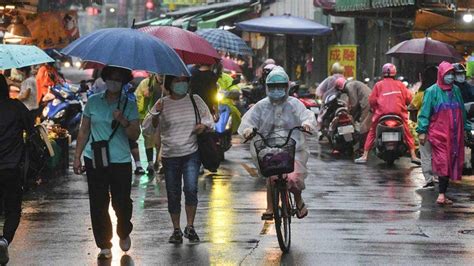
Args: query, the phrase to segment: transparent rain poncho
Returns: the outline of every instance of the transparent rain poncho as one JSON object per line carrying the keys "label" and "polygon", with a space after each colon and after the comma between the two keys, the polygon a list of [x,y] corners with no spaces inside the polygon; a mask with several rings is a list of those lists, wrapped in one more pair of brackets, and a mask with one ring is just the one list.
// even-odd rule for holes
{"label": "transparent rain poncho", "polygon": [[[291,129],[297,126],[309,125],[315,133],[317,123],[314,113],[309,110],[297,99],[293,97],[287,97],[282,103],[272,103],[268,97],[255,104],[243,117],[238,132],[242,137],[245,130],[255,128],[265,136],[270,137],[278,136],[282,137],[286,137]],[[296,142],[295,165],[295,171],[289,175],[289,180],[291,175],[295,178],[293,186],[299,190],[304,189],[304,179],[307,175],[306,165],[309,155],[309,150],[307,146],[304,133],[295,130],[291,136]],[[260,138],[256,136],[250,145],[251,149],[251,154],[255,164],[259,169],[254,143]]]}

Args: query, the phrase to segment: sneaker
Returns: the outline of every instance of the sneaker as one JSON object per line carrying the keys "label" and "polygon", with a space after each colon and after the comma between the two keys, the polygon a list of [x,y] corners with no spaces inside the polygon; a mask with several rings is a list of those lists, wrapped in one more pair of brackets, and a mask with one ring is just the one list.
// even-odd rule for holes
{"label": "sneaker", "polygon": [[145,172],[143,168],[141,167],[136,167],[135,172],[134,171],[135,175],[141,175],[145,174]]}
{"label": "sneaker", "polygon": [[147,170],[147,175],[151,176],[154,175],[155,171],[153,165],[150,165],[148,166],[146,172]]}
{"label": "sneaker", "polygon": [[0,265],[2,265],[7,264],[9,260],[8,246],[8,242],[4,237],[0,238]]}
{"label": "sneaker", "polygon": [[169,239],[169,243],[178,244],[179,244],[183,243],[183,234],[180,229],[175,229],[172,235]]}
{"label": "sneaker", "polygon": [[190,242],[200,242],[199,236],[197,234],[193,226],[186,226],[184,233],[184,237],[188,239],[189,239]]}
{"label": "sneaker", "polygon": [[98,255],[98,259],[101,260],[107,260],[112,258],[112,254],[111,249],[101,249],[101,250]]}
{"label": "sneaker", "polygon": [[122,251],[126,252],[126,251],[130,250],[131,244],[131,239],[129,235],[128,237],[124,239],[120,239],[119,244],[120,247]]}
{"label": "sneaker", "polygon": [[434,189],[435,185],[434,182],[430,182],[426,184],[420,189],[426,190],[430,190]]}
{"label": "sneaker", "polygon": [[362,157],[356,159],[353,161],[357,164],[365,164],[367,163],[367,159],[366,159]]}

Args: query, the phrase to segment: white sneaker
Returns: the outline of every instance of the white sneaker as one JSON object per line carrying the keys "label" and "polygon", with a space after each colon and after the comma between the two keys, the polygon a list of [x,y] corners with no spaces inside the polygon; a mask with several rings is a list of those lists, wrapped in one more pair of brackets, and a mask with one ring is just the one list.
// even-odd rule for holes
{"label": "white sneaker", "polygon": [[0,238],[0,265],[2,265],[7,264],[9,260],[8,247],[8,242],[4,237]]}
{"label": "white sneaker", "polygon": [[111,249],[101,249],[101,250],[98,255],[98,259],[101,260],[105,260],[110,259],[112,258],[112,254]]}
{"label": "white sneaker", "polygon": [[130,250],[131,246],[131,239],[129,235],[128,237],[124,239],[120,239],[119,244],[119,245],[122,250],[122,251],[126,252],[126,251]]}

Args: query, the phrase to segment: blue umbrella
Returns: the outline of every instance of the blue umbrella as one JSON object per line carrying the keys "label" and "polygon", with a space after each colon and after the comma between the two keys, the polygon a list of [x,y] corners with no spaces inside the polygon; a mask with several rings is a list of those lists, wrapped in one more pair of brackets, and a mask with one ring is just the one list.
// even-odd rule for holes
{"label": "blue umbrella", "polygon": [[333,30],[330,28],[310,20],[304,18],[287,15],[281,16],[274,16],[262,17],[241,22],[236,24],[238,28],[244,31],[274,34],[304,35],[308,35],[312,36],[328,34]]}
{"label": "blue umbrella", "polygon": [[0,44],[0,69],[5,69],[18,68],[46,63],[51,62],[55,61],[50,57],[42,50],[36,46],[24,45]]}
{"label": "blue umbrella", "polygon": [[219,29],[202,29],[195,33],[207,40],[215,49],[231,53],[242,55],[252,55],[253,53],[251,48],[238,36],[232,33],[225,30]]}
{"label": "blue umbrella", "polygon": [[61,52],[66,55],[78,57],[85,61],[135,70],[143,70],[154,73],[181,76],[191,76],[186,66],[175,51],[157,38],[145,33],[140,32],[136,30],[127,28],[109,28],[99,30],[78,39],[67,46]]}

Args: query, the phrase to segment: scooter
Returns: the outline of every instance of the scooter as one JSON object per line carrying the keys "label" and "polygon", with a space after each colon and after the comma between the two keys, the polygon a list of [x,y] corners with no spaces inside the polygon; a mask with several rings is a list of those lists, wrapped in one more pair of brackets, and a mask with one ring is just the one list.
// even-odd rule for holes
{"label": "scooter", "polygon": [[[236,91],[227,92],[219,91],[217,97],[219,104],[218,108],[219,114],[219,118],[215,125],[215,133],[217,134],[219,141],[219,146],[221,149],[221,160],[225,159],[224,153],[232,147],[232,129],[234,121],[232,119],[231,113],[231,109],[228,105],[223,103],[222,100],[226,98],[235,102],[240,101],[240,92]],[[234,80],[233,85],[238,84],[238,80]]]}
{"label": "scooter", "polygon": [[315,96],[309,93],[308,91],[302,92],[300,90],[299,84],[295,84],[289,88],[289,95],[290,95],[296,98],[305,105],[306,108],[310,110],[314,113],[316,117],[319,115],[321,107],[321,101],[319,100],[315,100]]}
{"label": "scooter", "polygon": [[43,123],[47,125],[54,124],[58,124],[62,127],[68,130],[73,140],[76,139],[78,134],[83,108],[83,104],[80,95],[80,87],[68,84],[69,83],[63,83],[55,86],[50,89],[50,92],[54,95],[54,99],[50,101],[44,109],[43,108],[42,117]]}
{"label": "scooter", "polygon": [[379,119],[376,129],[376,153],[379,158],[383,160],[389,165],[393,165],[394,161],[401,157],[407,152],[408,148],[404,140],[404,131],[403,122],[402,118],[396,115],[385,115]]}
{"label": "scooter", "polygon": [[357,132],[355,128],[353,119],[348,110],[347,105],[343,100],[339,99],[340,93],[333,94],[326,97],[324,106],[321,114],[322,118],[322,125],[321,127],[322,137],[327,137],[333,149],[340,152],[351,154],[353,153],[354,147],[358,139],[357,136]]}

